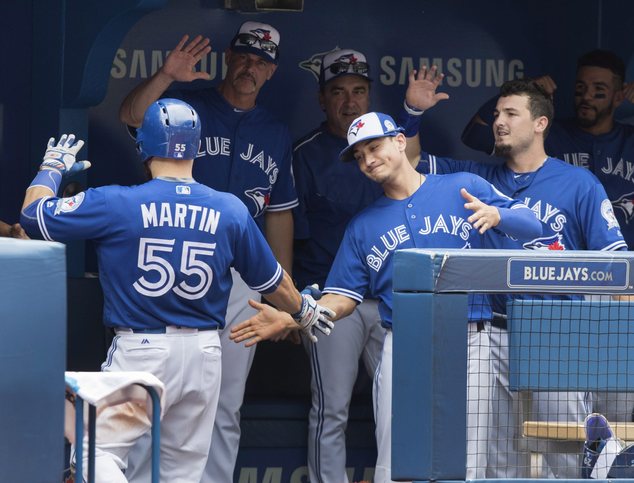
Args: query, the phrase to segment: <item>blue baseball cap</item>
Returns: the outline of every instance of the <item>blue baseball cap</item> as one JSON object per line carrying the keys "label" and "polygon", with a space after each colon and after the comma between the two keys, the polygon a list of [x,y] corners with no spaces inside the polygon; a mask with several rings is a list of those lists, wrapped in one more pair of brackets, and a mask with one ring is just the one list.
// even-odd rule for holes
{"label": "blue baseball cap", "polygon": [[348,129],[347,137],[348,145],[345,149],[341,151],[339,158],[343,161],[351,161],[353,154],[353,146],[360,142],[382,137],[393,137],[405,131],[402,127],[398,126],[392,117],[386,114],[377,112],[369,112],[357,118],[353,121]]}

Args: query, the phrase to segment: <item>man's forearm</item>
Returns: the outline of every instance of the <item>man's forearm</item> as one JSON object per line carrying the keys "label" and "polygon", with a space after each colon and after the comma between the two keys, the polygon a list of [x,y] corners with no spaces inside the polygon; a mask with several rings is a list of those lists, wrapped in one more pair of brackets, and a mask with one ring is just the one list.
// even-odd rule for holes
{"label": "man's forearm", "polygon": [[266,238],[276,258],[280,263],[286,272],[292,274],[293,244],[293,220],[291,210],[286,210],[277,212],[266,212],[265,228]]}
{"label": "man's forearm", "polygon": [[120,120],[126,124],[137,128],[141,126],[146,109],[162,95],[169,87],[173,81],[170,77],[165,75],[159,70],[156,74],[133,89],[126,97],[122,103],[119,112]]}

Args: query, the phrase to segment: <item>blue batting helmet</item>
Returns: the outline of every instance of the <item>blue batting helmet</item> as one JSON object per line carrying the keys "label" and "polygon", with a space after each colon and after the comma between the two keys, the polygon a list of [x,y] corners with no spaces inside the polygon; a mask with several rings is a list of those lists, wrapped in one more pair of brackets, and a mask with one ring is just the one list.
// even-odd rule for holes
{"label": "blue batting helmet", "polygon": [[197,113],[189,104],[177,99],[166,98],[157,100],[148,107],[145,113],[142,125],[137,131],[137,148],[143,162],[153,156],[177,159],[195,159],[199,147],[201,128],[200,121]]}

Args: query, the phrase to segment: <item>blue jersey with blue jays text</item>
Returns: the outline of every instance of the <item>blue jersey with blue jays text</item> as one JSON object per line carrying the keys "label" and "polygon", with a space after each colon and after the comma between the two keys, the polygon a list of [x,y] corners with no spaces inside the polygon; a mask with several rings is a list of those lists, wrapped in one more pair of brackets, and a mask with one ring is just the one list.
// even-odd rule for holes
{"label": "blue jersey with blue jays text", "polygon": [[286,126],[265,109],[257,106],[247,111],[238,110],[229,104],[215,88],[195,90],[171,91],[164,96],[178,98],[190,104],[197,112],[201,120],[201,145],[194,166],[194,179],[217,190],[233,193],[244,203],[259,226],[263,228],[263,214],[268,211],[282,211],[294,208],[297,203],[291,168],[292,155],[290,134]]}
{"label": "blue jersey with blue jays text", "polygon": [[346,139],[331,134],[324,124],[296,143],[293,158],[293,165],[299,204],[294,213],[295,238],[293,275],[300,288],[313,283],[323,286],[344,234],[347,225],[353,217],[383,194],[381,186],[364,175],[360,170],[356,162],[344,162],[339,159],[339,154],[347,145]]}
{"label": "blue jersey with blue jays text", "polygon": [[[550,158],[535,172],[522,174],[513,172],[505,164],[499,165],[486,164],[470,161],[459,161],[423,154],[423,157],[429,159],[429,170],[433,173],[446,173],[465,171],[476,173],[491,183],[506,195],[522,201],[533,211],[542,224],[542,236],[533,240],[522,242],[508,238],[485,235],[488,247],[506,249],[549,250],[628,250],[610,202],[602,185],[594,175],[587,170],[577,168],[558,159]],[[567,298],[561,296],[532,294],[513,296],[517,298]],[[496,299],[494,306],[495,310],[505,313],[505,299]]]}
{"label": "blue jersey with blue jays text", "polygon": [[[484,203],[501,208],[526,208],[522,204],[503,195],[490,184],[479,177],[468,173],[459,173],[445,176],[429,175],[419,189],[409,199],[395,200],[383,196],[356,216],[349,224],[324,288],[324,292],[342,295],[360,302],[366,297],[379,299],[379,309],[384,326],[391,327],[392,321],[392,256],[395,250],[409,248],[483,248],[483,236],[478,233],[467,220],[474,212],[463,207],[465,202],[459,191],[464,188]],[[490,320],[492,311],[484,296],[470,296],[469,321]],[[526,210],[527,219],[531,221],[532,214]]]}
{"label": "blue jersey with blue jays text", "polygon": [[600,135],[592,135],[578,128],[571,119],[554,123],[545,143],[546,150],[549,155],[564,160],[573,165],[589,169],[601,182],[613,207],[615,214],[629,248],[634,248],[634,126],[615,123],[613,128],[610,132]]}
{"label": "blue jersey with blue jays text", "polygon": [[196,328],[223,327],[229,293],[232,283],[230,267],[235,267],[249,286],[261,293],[273,292],[282,280],[283,273],[258,227],[242,203],[233,195],[216,191],[198,183],[163,179],[156,179],[135,187],[110,186],[90,189],[71,198],[44,198],[29,206],[22,218],[30,235],[39,235],[46,240],[65,241],[77,239],[93,239],[99,262],[99,275],[104,295],[104,322],[106,326],[139,329],[173,325]]}
{"label": "blue jersey with blue jays text", "polygon": [[[563,160],[573,165],[589,169],[601,182],[611,203],[627,244],[630,248],[634,248],[634,126],[615,122],[612,131],[599,135],[593,135],[584,131],[578,127],[574,119],[559,120],[555,119],[544,142],[545,150],[549,156]],[[476,123],[469,125],[463,134],[463,140],[468,146],[492,154],[494,146],[494,136],[491,128],[493,121],[493,113],[498,97],[494,97],[479,109],[478,114],[489,126]]]}

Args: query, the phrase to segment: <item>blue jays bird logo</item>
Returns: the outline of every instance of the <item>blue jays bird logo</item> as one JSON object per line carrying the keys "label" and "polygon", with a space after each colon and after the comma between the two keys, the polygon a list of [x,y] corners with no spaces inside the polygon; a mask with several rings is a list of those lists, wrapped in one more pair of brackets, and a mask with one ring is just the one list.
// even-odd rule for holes
{"label": "blue jays bird logo", "polygon": [[349,53],[341,56],[336,59],[335,62],[336,63],[352,64],[353,65],[357,63],[358,59],[354,54],[355,53]]}
{"label": "blue jays bird logo", "polygon": [[563,237],[559,232],[553,235],[548,237],[541,237],[533,240],[529,242],[523,244],[523,248],[529,250],[552,250],[557,251],[566,249],[562,241]]}
{"label": "blue jays bird logo", "polygon": [[352,135],[357,136],[358,132],[365,124],[361,119],[351,126],[348,132],[348,135]]}
{"label": "blue jays bird logo", "polygon": [[634,193],[629,193],[622,196],[617,200],[612,202],[612,205],[614,208],[622,211],[625,217],[626,225],[634,218]]}
{"label": "blue jays bird logo", "polygon": [[298,64],[300,68],[309,72],[315,77],[315,80],[319,80],[319,76],[323,59],[326,55],[334,51],[339,50],[338,46],[329,51],[321,52],[313,54],[310,58],[302,61]]}
{"label": "blue jays bird logo", "polygon": [[270,30],[262,29],[263,28],[258,28],[256,29],[250,30],[250,32],[257,36],[260,40],[264,40],[266,41],[271,40]]}
{"label": "blue jays bird logo", "polygon": [[253,217],[256,218],[264,213],[265,209],[269,205],[270,201],[270,197],[269,188],[256,187],[256,188],[251,189],[244,192],[246,196],[252,200],[255,203],[256,211]]}

